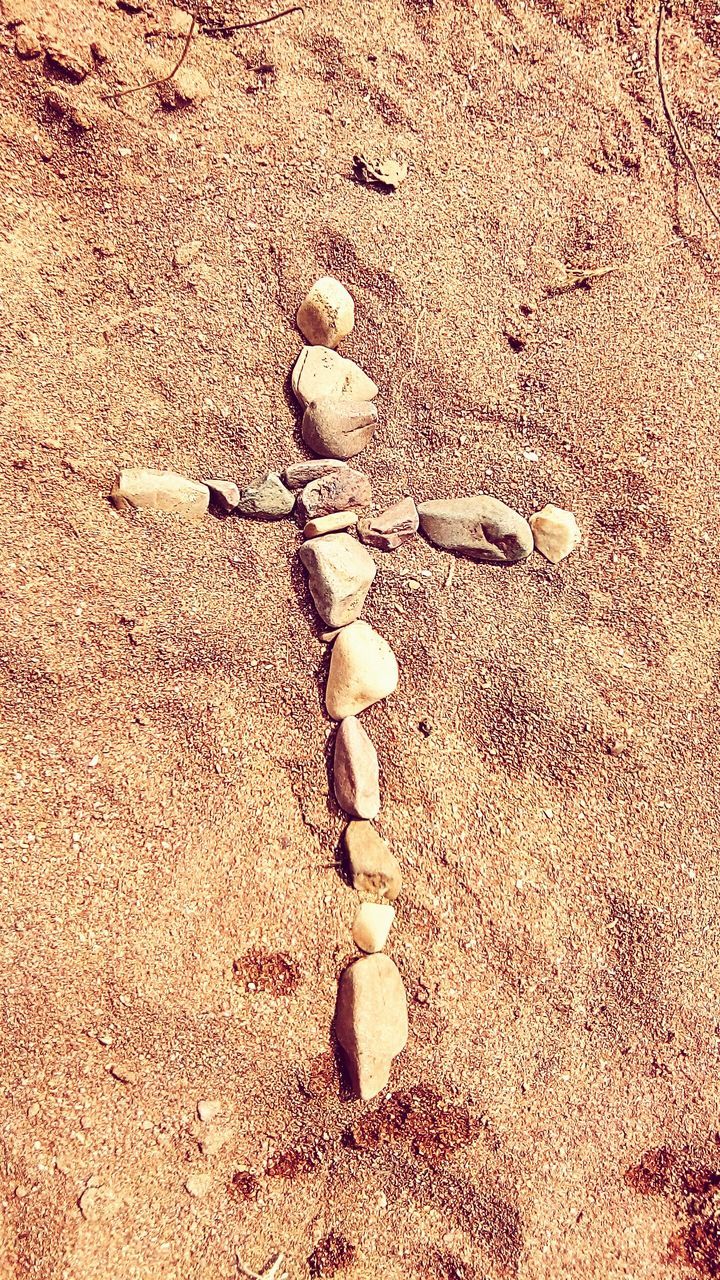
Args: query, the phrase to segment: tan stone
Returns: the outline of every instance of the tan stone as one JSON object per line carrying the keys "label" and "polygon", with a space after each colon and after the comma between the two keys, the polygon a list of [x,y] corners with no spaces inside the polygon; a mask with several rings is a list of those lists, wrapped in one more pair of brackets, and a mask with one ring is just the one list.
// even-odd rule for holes
{"label": "tan stone", "polygon": [[369,736],[357,718],[351,715],[342,721],[336,734],[333,765],[333,783],[337,803],[344,812],[355,818],[373,820],[380,810],[379,769],[377,753]]}
{"label": "tan stone", "polygon": [[348,872],[352,884],[355,889],[393,902],[398,896],[402,886],[402,874],[400,865],[387,843],[378,833],[370,821],[350,821],[344,834],[344,843],[347,856]]}
{"label": "tan stone", "polygon": [[334,512],[308,522],[303,529],[303,538],[309,539],[344,530],[356,526],[358,519],[357,512],[353,510],[339,512]]}
{"label": "tan stone", "polygon": [[388,1085],[392,1060],[406,1047],[408,1032],[407,999],[401,976],[393,961],[384,954],[362,956],[346,968],[340,978],[334,1026],[338,1041],[344,1052],[355,1091],[365,1100],[372,1098]]}
{"label": "tan stone", "polygon": [[398,668],[395,656],[387,641],[364,621],[355,621],[343,628],[333,645],[326,694],[326,707],[331,718],[340,720],[358,713],[394,692],[398,682]]}
{"label": "tan stone", "polygon": [[26,59],[31,59],[39,56],[42,51],[42,47],[38,37],[34,29],[24,24],[17,29],[15,37],[15,51],[19,58]]}
{"label": "tan stone", "polygon": [[382,951],[387,941],[396,913],[394,908],[388,904],[364,902],[359,905],[356,912],[352,928],[353,940],[360,949],[369,954],[373,954]]}
{"label": "tan stone", "polygon": [[326,396],[316,399],[306,407],[302,422],[302,436],[306,445],[319,454],[342,459],[347,459],[357,455],[368,445],[376,429],[378,417],[377,409],[371,401],[354,400],[346,396]]}
{"label": "tan stone", "polygon": [[299,551],[299,556],[308,573],[310,592],[320,617],[330,627],[342,627],[358,618],[376,573],[376,566],[371,556],[359,542],[346,533],[336,533],[306,541]]}
{"label": "tan stone", "polygon": [[301,505],[307,519],[315,519],[321,516],[350,509],[368,507],[372,499],[370,482],[367,476],[357,470],[346,469],[329,473],[311,482],[302,490]]}
{"label": "tan stone", "polygon": [[489,495],[479,494],[468,497],[427,501],[418,506],[420,527],[427,538],[437,546],[477,560],[492,563],[511,563],[525,559],[533,550],[532,530],[524,518],[504,503]]}
{"label": "tan stone", "polygon": [[409,540],[416,534],[419,526],[419,515],[412,497],[407,497],[387,509],[379,515],[361,522],[358,531],[363,542],[383,550],[393,550]]}
{"label": "tan stone", "polygon": [[210,491],[210,501],[213,508],[217,511],[227,514],[233,511],[240,501],[240,491],[237,485],[233,482],[221,480],[206,480],[205,483]]}
{"label": "tan stone", "polygon": [[532,531],[535,546],[552,564],[557,564],[578,547],[582,536],[574,513],[548,503],[542,510],[532,515],[529,521]]}
{"label": "tan stone", "polygon": [[185,1188],[189,1195],[193,1197],[201,1197],[207,1194],[210,1190],[212,1186],[212,1176],[208,1173],[196,1173],[189,1176],[185,1183]]}
{"label": "tan stone", "polygon": [[319,458],[291,464],[283,471],[282,478],[287,488],[294,491],[303,488],[309,483],[330,473],[348,467],[345,461],[333,458]]}
{"label": "tan stone", "polygon": [[377,386],[356,363],[340,356],[335,350],[322,346],[304,346],[293,368],[291,380],[293,392],[303,407],[323,396],[346,396],[352,399],[364,401],[373,400],[379,392]]}
{"label": "tan stone", "polygon": [[121,510],[126,509],[128,505],[135,508],[182,515],[189,518],[201,518],[208,510],[210,494],[207,486],[170,471],[163,471],[146,468],[129,468],[121,471],[113,487],[110,497],[116,507]]}
{"label": "tan stone", "polygon": [[299,309],[297,315],[297,324],[307,343],[335,349],[342,339],[352,331],[355,319],[353,298],[345,287],[334,277],[326,276],[318,280],[309,291]]}

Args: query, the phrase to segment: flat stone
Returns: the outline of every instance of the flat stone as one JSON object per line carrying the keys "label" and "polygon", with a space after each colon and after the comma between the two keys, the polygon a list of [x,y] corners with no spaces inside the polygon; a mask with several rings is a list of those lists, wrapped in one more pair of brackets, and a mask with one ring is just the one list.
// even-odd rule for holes
{"label": "flat stone", "polygon": [[322,346],[304,346],[292,370],[291,383],[293,392],[303,407],[323,396],[347,396],[352,399],[364,401],[373,400],[379,392],[377,386],[356,363],[340,356],[335,350]]}
{"label": "flat stone", "polygon": [[392,902],[398,897],[402,886],[402,874],[400,865],[387,843],[378,833],[370,821],[351,821],[344,832],[344,843],[348,861],[348,871],[353,887],[358,890]]}
{"label": "flat stone", "polygon": [[406,1047],[408,1032],[407,999],[401,976],[393,961],[384,954],[362,956],[346,968],[340,979],[334,1024],[336,1036],[345,1056],[355,1091],[365,1100],[374,1097],[388,1085],[392,1060]]}
{"label": "flat stone", "polygon": [[376,574],[376,565],[364,547],[348,534],[340,532],[306,541],[299,551],[299,556],[308,573],[310,592],[319,615],[328,626],[342,627],[358,618],[370,587]]}
{"label": "flat stone", "polygon": [[377,516],[361,522],[358,529],[359,537],[366,543],[382,550],[393,550],[411,539],[417,533],[419,525],[418,511],[412,498],[407,497],[393,505]]}
{"label": "flat stone", "polygon": [[557,564],[577,548],[583,536],[573,513],[549,503],[542,510],[530,516],[529,522],[533,535],[535,547],[553,564]]}
{"label": "flat stone", "polygon": [[350,333],[354,327],[355,318],[353,298],[343,284],[334,277],[326,276],[318,280],[308,292],[297,313],[297,324],[307,343],[335,349],[342,339]]}
{"label": "flat stone", "polygon": [[421,503],[418,508],[420,528],[427,538],[437,546],[479,561],[491,563],[512,563],[525,559],[533,550],[532,530],[526,520],[511,508],[492,496],[481,494],[463,498],[434,500]]}
{"label": "flat stone", "polygon": [[386,640],[364,621],[354,621],[342,629],[333,644],[326,693],[326,708],[331,718],[339,720],[356,715],[364,709],[393,693],[398,684],[398,665],[394,654]]}
{"label": "flat stone", "polygon": [[66,78],[76,83],[80,82],[86,78],[90,72],[91,68],[78,53],[64,46],[56,44],[51,44],[46,47],[46,54],[48,59],[53,66],[64,74]]}
{"label": "flat stone", "polygon": [[335,512],[308,522],[303,529],[303,538],[308,539],[340,531],[357,525],[358,517],[355,510],[340,512]]}
{"label": "flat stone", "polygon": [[360,453],[369,443],[376,429],[378,417],[377,409],[371,401],[352,400],[347,396],[325,396],[312,401],[305,410],[302,422],[302,434],[305,444],[317,453],[343,459],[348,459]]}
{"label": "flat stone", "polygon": [[207,1194],[210,1190],[212,1186],[212,1176],[208,1173],[197,1173],[189,1176],[185,1183],[185,1188],[189,1195],[193,1197],[201,1197]]}
{"label": "flat stone", "polygon": [[347,464],[343,460],[332,458],[320,458],[312,460],[297,462],[288,466],[282,474],[282,478],[287,488],[291,490],[303,489],[310,482],[340,469],[346,468]]}
{"label": "flat stone", "polygon": [[394,908],[388,904],[364,902],[358,906],[354,920],[352,930],[353,939],[358,947],[365,952],[371,954],[382,951],[387,941],[396,913]]}
{"label": "flat stone", "polygon": [[207,486],[170,471],[164,471],[145,468],[127,468],[120,472],[110,495],[112,501],[119,510],[125,510],[129,507],[178,514],[191,518],[199,518],[207,513],[211,493]]}
{"label": "flat stone", "polygon": [[42,51],[42,47],[38,37],[34,29],[24,24],[17,29],[15,37],[15,51],[18,57],[25,59],[31,59],[39,56]]}
{"label": "flat stone", "polygon": [[205,483],[210,491],[210,505],[217,510],[227,514],[233,511],[240,501],[240,491],[237,485],[233,482],[222,480],[206,480]]}
{"label": "flat stone", "polygon": [[197,1113],[200,1120],[204,1123],[209,1123],[216,1119],[222,1112],[222,1103],[217,1100],[208,1100],[204,1099],[197,1102]]}
{"label": "flat stone", "polygon": [[331,513],[370,506],[372,497],[370,482],[367,476],[358,471],[348,468],[341,471],[332,472],[311,482],[303,489],[300,502],[307,519],[314,519]]}
{"label": "flat stone", "polygon": [[244,490],[235,509],[238,514],[268,519],[280,519],[291,514],[295,504],[295,496],[284,486],[277,473],[270,473],[265,479]]}
{"label": "flat stone", "polygon": [[170,110],[202,102],[208,99],[212,92],[209,82],[201,72],[190,67],[184,67],[175,73],[171,80],[166,80],[158,85],[158,95],[163,105]]}
{"label": "flat stone", "polygon": [[78,1202],[81,1213],[84,1219],[91,1222],[109,1220],[117,1214],[121,1207],[120,1199],[109,1186],[101,1184],[88,1186],[81,1195]]}
{"label": "flat stone", "polygon": [[344,812],[355,818],[373,820],[380,811],[379,771],[377,752],[369,736],[356,717],[350,715],[340,723],[335,740],[333,768],[333,783],[337,803]]}

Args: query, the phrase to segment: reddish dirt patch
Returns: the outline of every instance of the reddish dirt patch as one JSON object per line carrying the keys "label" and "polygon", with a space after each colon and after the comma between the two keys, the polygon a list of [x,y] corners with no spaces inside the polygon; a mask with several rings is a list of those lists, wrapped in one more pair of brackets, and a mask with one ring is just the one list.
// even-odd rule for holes
{"label": "reddish dirt patch", "polygon": [[229,1194],[232,1198],[243,1202],[256,1199],[259,1188],[259,1180],[255,1175],[247,1171],[240,1170],[234,1174],[227,1188]]}
{"label": "reddish dirt patch", "polygon": [[669,1259],[683,1266],[691,1267],[703,1277],[720,1277],[720,1172],[703,1163],[696,1163],[694,1155],[687,1151],[676,1153],[664,1147],[645,1152],[637,1166],[627,1169],[624,1180],[643,1195],[665,1195],[675,1203],[689,1222],[672,1236],[668,1243]]}
{"label": "reddish dirt patch", "polygon": [[274,953],[253,949],[234,961],[233,974],[236,981],[249,992],[268,993],[275,996],[292,995],[297,990],[300,980],[300,973],[297,967],[286,954],[278,952]]}
{"label": "reddish dirt patch", "polygon": [[642,1157],[638,1165],[629,1168],[625,1171],[624,1178],[625,1182],[642,1195],[656,1195],[664,1193],[668,1187],[670,1175],[676,1163],[676,1156],[668,1149],[664,1147],[647,1151]]}
{"label": "reddish dirt patch", "polygon": [[345,1134],[345,1143],[359,1150],[370,1151],[395,1143],[409,1146],[415,1154],[427,1159],[440,1159],[445,1155],[472,1142],[481,1132],[481,1123],[470,1115],[466,1108],[448,1103],[434,1091],[421,1086],[412,1090],[402,1091],[392,1095],[374,1111],[364,1117]]}
{"label": "reddish dirt patch", "polygon": [[356,1247],[342,1236],[332,1231],[321,1240],[308,1258],[308,1265],[311,1277],[333,1276],[349,1267],[353,1262],[356,1256]]}

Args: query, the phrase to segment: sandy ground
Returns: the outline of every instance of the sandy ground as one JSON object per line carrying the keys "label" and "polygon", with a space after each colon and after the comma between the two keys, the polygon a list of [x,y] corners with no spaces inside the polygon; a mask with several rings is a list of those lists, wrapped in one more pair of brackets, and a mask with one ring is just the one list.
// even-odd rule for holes
{"label": "sandy ground", "polygon": [[[290,1278],[339,1275],[347,1280],[674,1277],[720,1275],[718,1027],[718,293],[720,242],[668,134],[652,69],[653,10],[644,4],[413,1],[321,6],[227,40],[198,37],[186,65],[210,84],[208,100],[170,111],[153,89],[112,104],[102,94],[173,65],[186,17],[164,5],[0,0],[0,406],[2,855],[1,1276],[50,1280],[220,1280],[286,1253]],[[326,656],[297,561],[295,524],[120,516],[106,499],[118,466],[140,463],[248,482],[303,455],[287,376],[300,344],[293,313],[310,282],[327,271],[340,276],[357,298],[358,327],[344,347],[380,383],[381,428],[364,458],[378,508],[410,492],[418,499],[488,490],[527,514],[549,500],[574,509],[585,533],[581,551],[555,570],[538,557],[505,572],[459,560],[448,588],[449,557],[420,541],[384,556],[364,614],[392,643],[402,668],[399,692],[365,717],[381,756],[384,804],[379,825],[405,868],[392,951],[409,989],[411,1036],[388,1096],[363,1105],[346,1096],[329,1036],[338,974],[350,955],[354,896],[336,865],[343,820],[328,797],[328,725],[321,702]],[[720,198],[720,25],[712,7],[679,7],[667,23],[666,60],[674,107],[709,188]],[[76,85],[44,59],[17,58],[15,22],[78,51],[92,72]],[[407,159],[411,176],[394,196],[351,180],[356,150]],[[556,291],[566,267],[623,266],[587,287]],[[199,1099],[222,1104],[213,1122],[196,1119]],[[184,1183],[209,1173],[207,1194],[191,1198]]]}

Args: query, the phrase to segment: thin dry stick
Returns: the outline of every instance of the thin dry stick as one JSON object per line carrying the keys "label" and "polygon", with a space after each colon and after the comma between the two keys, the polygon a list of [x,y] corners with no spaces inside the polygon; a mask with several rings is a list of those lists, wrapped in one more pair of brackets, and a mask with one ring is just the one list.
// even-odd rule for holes
{"label": "thin dry stick", "polygon": [[190,25],[180,57],[171,72],[167,75],[139,85],[105,95],[109,99],[118,99],[143,90],[171,81],[180,69],[186,59],[197,23],[195,16],[192,16]]}
{"label": "thin dry stick", "polygon": [[203,33],[210,35],[228,35],[240,30],[264,25],[275,21],[296,12],[304,12],[303,5],[295,5],[287,9],[262,19],[225,26],[217,27],[203,26]]}
{"label": "thin dry stick", "polygon": [[665,0],[659,0],[655,47],[655,57],[657,76],[661,99],[665,115],[676,143],[690,169],[702,199],[709,212],[716,223],[720,228],[720,215],[715,208],[704,186],[694,162],[683,140],[666,91],[664,75],[663,46],[665,7]]}

